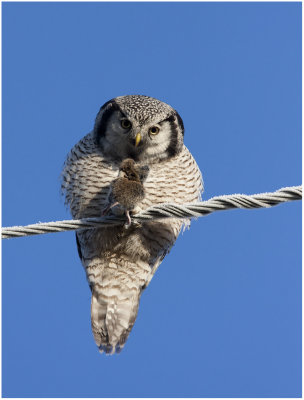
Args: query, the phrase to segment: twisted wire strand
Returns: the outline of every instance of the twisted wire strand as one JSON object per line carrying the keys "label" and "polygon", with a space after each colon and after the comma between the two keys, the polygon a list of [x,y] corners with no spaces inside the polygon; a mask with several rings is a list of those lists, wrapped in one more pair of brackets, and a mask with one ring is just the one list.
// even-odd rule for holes
{"label": "twisted wire strand", "polygon": [[[166,203],[154,206],[144,210],[139,214],[132,216],[132,222],[135,223],[145,222],[158,219],[173,218],[195,218],[207,215],[213,212],[237,208],[247,209],[266,208],[272,207],[281,203],[302,199],[302,186],[284,187],[272,193],[265,193],[250,195],[239,194],[216,196],[206,201],[188,204],[180,205],[172,203]],[[87,218],[75,220],[67,220],[44,223],[40,223],[24,226],[15,226],[2,228],[2,239],[10,238],[74,230],[87,229],[117,225],[123,225],[126,221],[126,217],[109,216],[96,218]]]}

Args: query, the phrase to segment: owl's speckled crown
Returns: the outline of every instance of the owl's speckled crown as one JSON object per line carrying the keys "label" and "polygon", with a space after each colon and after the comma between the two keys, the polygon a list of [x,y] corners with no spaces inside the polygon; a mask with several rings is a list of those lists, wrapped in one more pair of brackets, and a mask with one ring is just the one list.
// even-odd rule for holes
{"label": "owl's speckled crown", "polygon": [[175,113],[175,110],[169,105],[157,99],[148,96],[142,95],[127,95],[125,96],[120,96],[113,99],[111,101],[115,102],[121,109],[125,110],[128,114],[133,116],[135,119],[141,123],[144,123],[153,120],[158,115],[162,119],[166,119],[171,115]]}

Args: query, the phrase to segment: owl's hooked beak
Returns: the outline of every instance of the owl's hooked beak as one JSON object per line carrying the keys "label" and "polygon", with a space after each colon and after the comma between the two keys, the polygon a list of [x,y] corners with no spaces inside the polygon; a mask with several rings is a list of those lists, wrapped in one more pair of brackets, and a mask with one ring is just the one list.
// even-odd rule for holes
{"label": "owl's hooked beak", "polygon": [[139,144],[141,140],[141,136],[140,132],[138,132],[135,139],[135,146],[136,148]]}

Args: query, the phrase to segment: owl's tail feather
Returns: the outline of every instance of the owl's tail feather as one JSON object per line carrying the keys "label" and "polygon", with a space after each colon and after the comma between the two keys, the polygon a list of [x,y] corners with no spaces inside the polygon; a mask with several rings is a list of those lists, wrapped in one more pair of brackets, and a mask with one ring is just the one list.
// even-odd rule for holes
{"label": "owl's tail feather", "polygon": [[140,290],[137,288],[125,288],[121,290],[122,288],[116,286],[99,288],[95,286],[92,291],[91,312],[91,321],[94,338],[100,352],[104,352],[107,354],[119,353],[122,349],[134,324],[138,310],[140,295]]}

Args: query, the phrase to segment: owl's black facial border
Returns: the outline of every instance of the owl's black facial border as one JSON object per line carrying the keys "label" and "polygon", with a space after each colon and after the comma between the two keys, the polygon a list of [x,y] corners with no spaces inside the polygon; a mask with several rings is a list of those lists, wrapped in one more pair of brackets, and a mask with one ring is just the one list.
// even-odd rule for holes
{"label": "owl's black facial border", "polygon": [[[100,142],[100,138],[105,136],[108,121],[114,111],[119,110],[120,110],[120,108],[116,102],[112,99],[105,103],[100,109],[98,113],[95,121],[94,130],[94,136],[97,144],[101,143]],[[100,117],[99,117],[101,113],[102,113],[101,119]]]}
{"label": "owl's black facial border", "polygon": [[182,119],[177,111],[175,109],[175,114],[177,118],[178,122],[182,132],[183,138],[184,136],[184,124]]}
{"label": "owl's black facial border", "polygon": [[170,124],[171,128],[171,132],[172,132],[169,145],[166,151],[168,155],[168,157],[173,157],[180,153],[182,149],[183,143],[183,141],[179,139],[179,129],[181,132],[183,137],[184,135],[184,125],[182,120],[179,114],[175,111],[175,114],[172,114],[170,117],[166,119]]}

